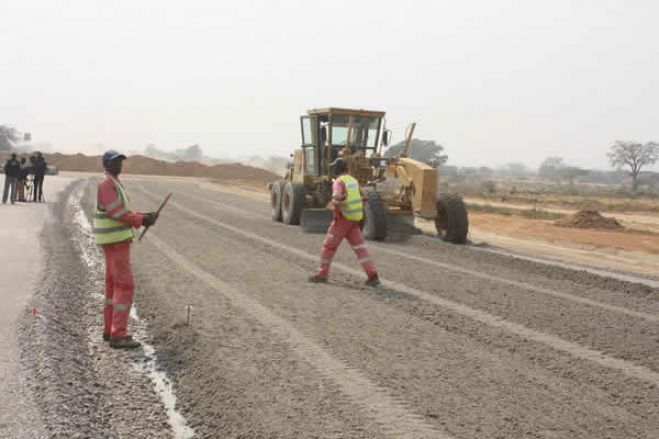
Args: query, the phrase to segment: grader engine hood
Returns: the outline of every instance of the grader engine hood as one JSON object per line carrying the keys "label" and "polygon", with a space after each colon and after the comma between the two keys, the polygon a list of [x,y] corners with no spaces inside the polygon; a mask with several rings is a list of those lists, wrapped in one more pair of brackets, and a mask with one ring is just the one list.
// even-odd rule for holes
{"label": "grader engine hood", "polygon": [[396,166],[393,170],[396,178],[399,180],[399,190],[404,190],[403,203],[406,204],[410,203],[414,214],[423,218],[432,219],[436,217],[437,185],[437,173],[436,169],[426,164],[410,158],[399,158],[396,162]]}

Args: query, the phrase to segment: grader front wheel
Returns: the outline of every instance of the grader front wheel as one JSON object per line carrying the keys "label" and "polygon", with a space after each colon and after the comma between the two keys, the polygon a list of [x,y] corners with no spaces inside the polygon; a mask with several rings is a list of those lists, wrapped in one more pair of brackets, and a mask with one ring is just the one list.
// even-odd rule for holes
{"label": "grader front wheel", "polygon": [[279,180],[272,183],[270,196],[271,200],[271,217],[273,221],[278,222],[282,222],[282,201],[284,188],[286,182],[283,180]]}
{"label": "grader front wheel", "polygon": [[469,225],[467,211],[464,203],[461,197],[455,194],[441,194],[437,202],[437,216],[435,221],[436,229],[440,238],[448,242],[456,244],[463,244],[467,242],[468,231]]}
{"label": "grader front wheel", "polygon": [[387,236],[387,215],[386,206],[380,194],[374,191],[367,192],[368,200],[364,208],[363,233],[365,238],[371,240],[384,240]]}
{"label": "grader front wheel", "polygon": [[305,188],[303,184],[289,181],[285,184],[282,196],[282,219],[285,224],[290,225],[298,225],[300,221],[300,216],[302,211],[305,206]]}

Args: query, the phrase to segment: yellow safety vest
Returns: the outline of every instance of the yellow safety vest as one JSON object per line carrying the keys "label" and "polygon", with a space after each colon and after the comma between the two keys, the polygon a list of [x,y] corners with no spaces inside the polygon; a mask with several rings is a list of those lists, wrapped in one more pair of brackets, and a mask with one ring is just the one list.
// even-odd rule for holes
{"label": "yellow safety vest", "polygon": [[[97,200],[93,221],[93,230],[95,235],[96,243],[99,245],[111,244],[131,240],[134,236],[134,232],[132,227],[113,218],[108,216],[104,210],[101,210]],[[119,217],[130,209],[128,199],[121,185],[111,178],[113,184],[118,196],[117,200],[105,208],[111,210],[121,204],[125,207],[113,216]]]}
{"label": "yellow safety vest", "polygon": [[344,184],[346,188],[346,198],[340,202],[341,213],[346,219],[354,221],[361,221],[364,215],[363,210],[363,202],[358,181],[352,176],[346,174],[339,177],[339,178]]}

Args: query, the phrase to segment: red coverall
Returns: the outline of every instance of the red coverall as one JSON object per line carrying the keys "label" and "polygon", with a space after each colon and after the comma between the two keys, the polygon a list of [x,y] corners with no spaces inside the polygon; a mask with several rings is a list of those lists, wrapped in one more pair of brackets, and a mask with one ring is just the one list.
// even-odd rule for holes
{"label": "red coverall", "polygon": [[[130,309],[133,301],[134,287],[133,276],[130,261],[130,247],[132,239],[117,243],[102,245],[105,257],[106,280],[106,298],[104,310],[104,333],[110,335],[111,339],[119,339],[126,336]],[[98,204],[110,216],[126,207],[121,202],[111,179],[113,179],[124,188],[118,177],[112,176],[106,172],[105,176],[98,186]],[[124,214],[115,219],[137,229],[141,226],[144,214],[127,210]]]}
{"label": "red coverall", "polygon": [[335,179],[333,186],[334,218],[329,228],[322,246],[321,255],[320,266],[316,274],[321,277],[328,277],[332,260],[342,240],[347,239],[369,279],[378,274],[375,265],[370,257],[360,228],[360,222],[346,219],[341,213],[340,206],[340,202],[347,197],[345,184],[340,179]]}

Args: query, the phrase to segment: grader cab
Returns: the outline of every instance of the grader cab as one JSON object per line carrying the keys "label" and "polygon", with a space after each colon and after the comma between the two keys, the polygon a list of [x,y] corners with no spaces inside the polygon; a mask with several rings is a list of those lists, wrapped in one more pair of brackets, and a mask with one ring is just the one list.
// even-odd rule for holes
{"label": "grader cab", "polygon": [[466,243],[468,228],[467,213],[461,198],[454,195],[437,196],[437,170],[429,165],[407,157],[415,125],[411,124],[406,135],[405,149],[396,157],[384,158],[381,151],[389,145],[391,132],[385,128],[384,112],[336,108],[312,109],[300,118],[302,145],[292,155],[293,160],[283,179],[270,184],[272,220],[294,225],[299,224],[305,232],[324,232],[333,218],[328,205],[331,201],[332,176],[330,164],[339,156],[348,160],[350,174],[357,179],[365,190],[368,198],[363,225],[364,234],[367,239],[384,240],[393,226],[401,223],[401,219],[423,218],[434,221],[439,237],[454,243]]}

